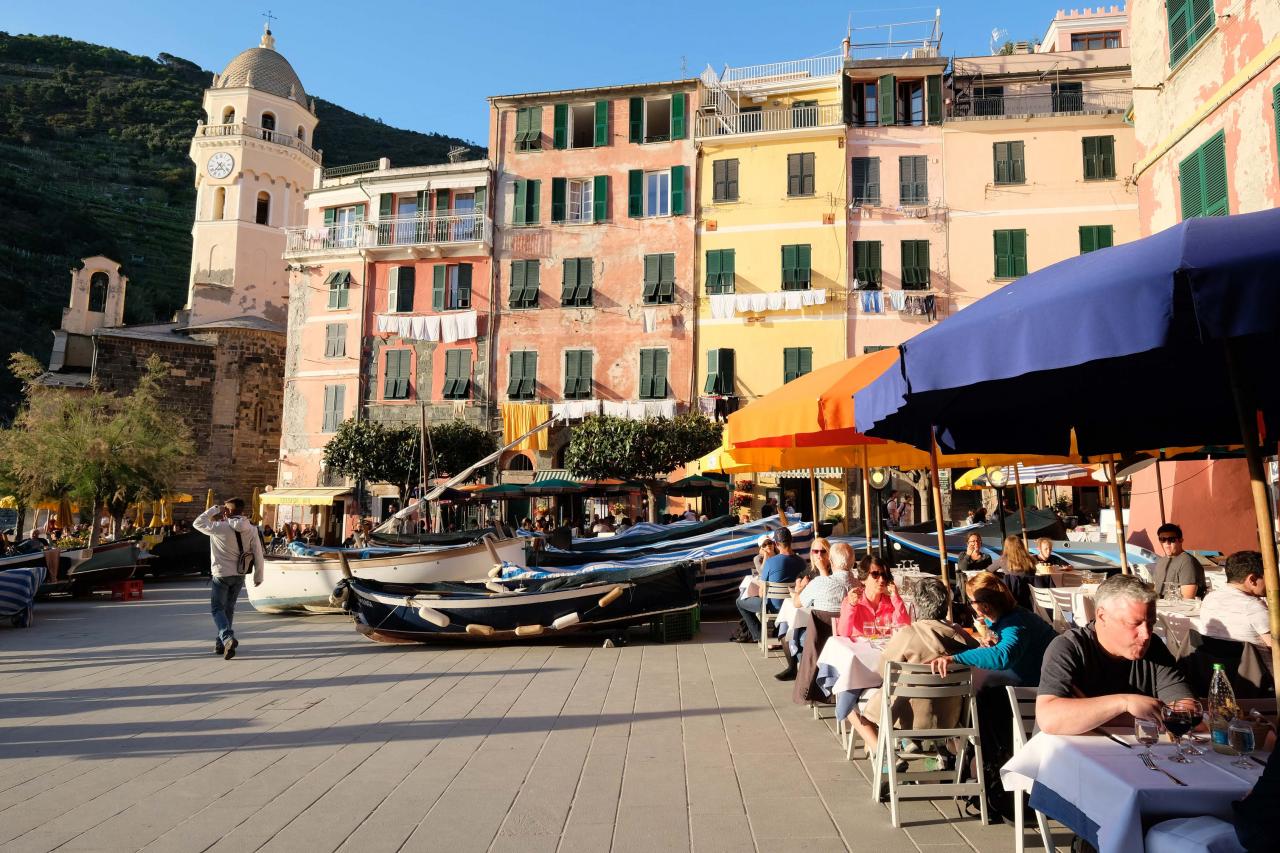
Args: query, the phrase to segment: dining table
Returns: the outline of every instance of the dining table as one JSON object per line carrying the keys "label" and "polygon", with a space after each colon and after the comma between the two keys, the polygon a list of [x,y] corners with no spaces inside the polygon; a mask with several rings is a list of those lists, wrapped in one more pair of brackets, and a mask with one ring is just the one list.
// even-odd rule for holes
{"label": "dining table", "polygon": [[817,684],[826,696],[835,696],[837,719],[845,718],[856,703],[861,691],[881,686],[882,680],[882,651],[889,640],[832,636],[827,641],[818,659]]}
{"label": "dining table", "polygon": [[1208,815],[1231,821],[1233,816],[1232,803],[1249,792],[1260,776],[1268,754],[1258,752],[1245,768],[1232,765],[1238,757],[1215,752],[1206,745],[1187,765],[1171,762],[1174,747],[1169,742],[1153,746],[1154,770],[1143,763],[1143,749],[1135,740],[1131,730],[1072,736],[1037,733],[999,770],[1005,790],[1029,794],[1031,807],[1066,826],[1102,853],[1144,851],[1144,831],[1158,821],[1180,817]]}

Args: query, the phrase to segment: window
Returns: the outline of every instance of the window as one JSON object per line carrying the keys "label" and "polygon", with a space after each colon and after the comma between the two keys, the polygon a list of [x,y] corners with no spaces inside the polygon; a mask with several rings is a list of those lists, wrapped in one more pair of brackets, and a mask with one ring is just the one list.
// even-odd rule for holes
{"label": "window", "polygon": [[642,400],[666,399],[668,392],[668,351],[664,349],[640,349],[640,381],[638,398]]}
{"label": "window", "polygon": [[343,419],[343,413],[345,402],[345,385],[324,385],[324,398],[323,415],[321,431],[325,433],[336,432]]}
{"label": "window", "polygon": [[900,174],[900,204],[906,206],[917,206],[928,205],[929,199],[927,173],[927,156],[904,156],[899,158]]}
{"label": "window", "polygon": [[853,157],[852,162],[853,186],[853,204],[859,205],[879,206],[881,202],[880,185],[880,161],[878,157]]}
{"label": "window", "polygon": [[804,347],[800,348],[784,348],[784,384],[809,373],[812,371],[812,348]]}
{"label": "window", "polygon": [[1223,216],[1229,214],[1229,201],[1224,132],[1220,131],[1179,164],[1179,173],[1182,219],[1206,216]]}
{"label": "window", "polygon": [[540,149],[542,132],[542,107],[537,107],[519,108],[516,113],[516,130],[514,143],[516,151],[530,151]]}
{"label": "window", "polygon": [[995,278],[1000,279],[1021,277],[1027,274],[1026,230],[1020,229],[1015,230],[994,230],[995,270]]}
{"label": "window", "polygon": [[515,471],[534,471],[534,463],[524,454],[518,453],[510,459],[506,466],[506,470]]}
{"label": "window", "polygon": [[648,172],[644,173],[645,188],[644,203],[644,216],[665,216],[670,214],[670,173],[666,171],[660,172]]}
{"label": "window", "polygon": [[398,266],[390,269],[388,275],[388,313],[395,313],[409,312],[413,310],[415,283],[415,271],[414,267]]}
{"label": "window", "polygon": [[590,399],[593,390],[592,377],[592,367],[593,355],[590,350],[566,350],[565,355],[565,368],[564,399]]}
{"label": "window", "polygon": [[796,100],[791,104],[792,122],[792,127],[799,128],[816,127],[818,123],[818,100]]}
{"label": "window", "polygon": [[652,98],[634,97],[629,100],[629,140],[634,143],[662,142],[687,138],[687,94],[677,93],[670,96]]}
{"label": "window", "polygon": [[383,398],[387,400],[402,400],[409,399],[412,352],[408,349],[396,349],[386,351],[383,390]]}
{"label": "window", "polygon": [[644,277],[642,298],[643,304],[670,304],[674,302],[675,256],[672,252],[663,254],[644,255]]}
{"label": "window", "polygon": [[1116,177],[1115,169],[1114,136],[1099,136],[1097,137],[1083,137],[1082,141],[1083,155],[1083,175],[1085,180],[1112,180]]}
{"label": "window", "polygon": [[567,307],[588,307],[592,306],[593,280],[593,259],[588,258],[568,258],[564,260],[561,305]]}
{"label": "window", "polygon": [[365,206],[361,204],[335,208],[324,209],[324,223],[325,227],[324,248],[353,248],[357,243],[365,216]]}
{"label": "window", "polygon": [[295,136],[299,142],[305,142],[305,132],[303,127],[300,124],[296,129]]}
{"label": "window", "polygon": [[256,201],[255,223],[262,225],[269,225],[271,201],[269,193],[263,191],[258,193]]}
{"label": "window", "polygon": [[326,324],[325,358],[341,358],[346,356],[346,324],[338,323],[336,324]]}
{"label": "window", "polygon": [[1025,183],[1024,143],[1020,141],[994,143],[994,183],[999,184],[1018,184]]}
{"label": "window", "polygon": [[436,265],[433,269],[432,307],[434,311],[463,310],[471,308],[472,288],[472,264],[462,264]]}
{"label": "window", "polygon": [[465,349],[446,350],[445,374],[442,395],[444,399],[465,399],[469,398],[471,352]]}
{"label": "window", "polygon": [[901,253],[902,269],[901,280],[902,288],[914,290],[928,289],[930,285],[930,244],[928,240],[903,240],[901,244]]}
{"label": "window", "polygon": [[509,298],[509,307],[515,309],[537,308],[540,280],[540,271],[539,262],[535,260],[519,260],[511,262],[511,284]]}
{"label": "window", "polygon": [[1004,86],[986,86],[973,89],[974,109],[974,114],[980,116],[1000,116],[1004,114]]}
{"label": "window", "polygon": [[707,375],[703,390],[706,395],[733,395],[735,388],[734,361],[734,349],[714,349],[708,351],[707,366]]}
{"label": "window", "polygon": [[554,106],[553,144],[556,149],[597,147],[608,145],[608,101],[599,101],[593,103],[571,104],[558,104]]}
{"label": "window", "polygon": [[578,224],[588,224],[595,221],[596,208],[594,204],[595,186],[602,183],[602,188],[607,188],[607,175],[594,178],[568,179],[555,177],[552,182],[552,222],[566,222]]}
{"label": "window", "polygon": [[1051,87],[1052,108],[1054,112],[1079,112],[1083,110],[1083,86],[1081,82],[1053,83]]}
{"label": "window", "polygon": [[815,153],[788,154],[787,193],[790,197],[803,196],[813,196],[815,189],[814,173],[815,169]]}
{"label": "window", "polygon": [[1167,0],[1166,5],[1169,39],[1170,66],[1175,65],[1185,57],[1197,43],[1213,31],[1216,25],[1216,18],[1213,0]]}
{"label": "window", "polygon": [[895,124],[916,126],[925,124],[925,93],[922,79],[897,82],[897,95],[895,107]]}
{"label": "window", "polygon": [[718,250],[706,250],[706,272],[705,289],[708,294],[719,294],[734,293],[736,285],[735,267],[736,262],[734,249],[722,249]]}
{"label": "window", "polygon": [[537,356],[537,351],[517,351],[510,354],[510,362],[509,379],[507,391],[508,398],[512,400],[533,400],[536,388]]}
{"label": "window", "polygon": [[782,290],[808,290],[811,283],[811,246],[807,243],[781,246],[782,264]]}
{"label": "window", "polygon": [[1108,32],[1084,33],[1073,33],[1071,37],[1071,51],[1090,50],[1096,50],[1108,48],[1117,48],[1121,46],[1120,31],[1110,31]]}
{"label": "window", "polygon": [[225,125],[234,124],[236,120],[236,113],[233,107],[228,106],[224,110],[222,117],[222,123]]}
{"label": "window", "polygon": [[720,202],[739,201],[739,185],[738,181],[739,163],[738,159],[713,160],[713,201]]}
{"label": "window", "polygon": [[109,277],[107,273],[99,271],[94,273],[90,278],[88,308],[88,312],[105,312],[109,281]]}
{"label": "window", "polygon": [[539,205],[541,180],[516,180],[513,187],[515,192],[512,225],[533,225],[538,224],[540,217]]}
{"label": "window", "polygon": [[651,172],[640,170],[630,170],[628,176],[628,214],[632,217],[644,217],[674,215],[684,215],[687,211],[685,186],[687,166],[673,166],[670,170]]}
{"label": "window", "polygon": [[276,120],[274,114],[268,112],[264,112],[261,117],[261,126],[264,131],[274,131],[276,128]]}
{"label": "window", "polygon": [[1113,225],[1097,225],[1095,226],[1080,226],[1079,230],[1080,244],[1080,253],[1083,254],[1103,248],[1111,247],[1113,243]]}
{"label": "window", "polygon": [[345,309],[349,307],[349,291],[351,279],[351,273],[347,270],[338,270],[329,274],[325,280],[325,284],[328,289],[328,309]]}
{"label": "window", "polygon": [[225,218],[226,187],[219,187],[215,190],[212,217],[215,220],[221,220]]}
{"label": "window", "polygon": [[879,289],[881,285],[882,266],[880,241],[854,241],[854,248],[855,287],[860,290]]}
{"label": "window", "polygon": [[874,126],[878,124],[878,115],[877,84],[873,82],[852,83],[850,97],[853,122],[855,126]]}

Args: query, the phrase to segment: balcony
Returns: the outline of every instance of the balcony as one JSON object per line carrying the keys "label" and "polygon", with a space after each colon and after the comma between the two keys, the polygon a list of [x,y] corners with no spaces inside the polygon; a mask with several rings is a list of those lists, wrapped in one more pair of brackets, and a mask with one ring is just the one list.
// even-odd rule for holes
{"label": "balcony", "polygon": [[197,137],[204,138],[227,137],[246,137],[265,141],[298,150],[317,163],[321,163],[321,154],[294,136],[274,129],[268,129],[245,123],[232,123],[228,124],[199,125],[197,129]]}
{"label": "balcony", "polygon": [[949,120],[984,120],[1041,116],[1098,115],[1125,112],[1133,101],[1131,91],[1127,89],[1079,89],[1054,92],[1045,86],[1033,91],[1019,90],[1011,91],[1006,86],[1003,93],[993,93],[989,87],[985,90],[960,90],[954,96],[947,115]]}
{"label": "balcony", "polygon": [[717,78],[720,85],[727,88],[744,88],[752,86],[775,86],[781,83],[791,83],[839,75],[843,66],[843,55],[833,55],[749,66],[729,67]]}
{"label": "balcony", "polygon": [[290,258],[401,248],[428,248],[475,244],[490,245],[492,226],[490,218],[478,213],[469,213],[431,217],[407,216],[321,227],[297,227],[285,229],[286,239],[285,257]]}
{"label": "balcony", "polygon": [[767,110],[745,111],[734,113],[703,115],[696,117],[695,134],[699,139],[730,135],[780,132],[811,128],[838,127],[843,124],[842,106],[838,104],[828,104]]}

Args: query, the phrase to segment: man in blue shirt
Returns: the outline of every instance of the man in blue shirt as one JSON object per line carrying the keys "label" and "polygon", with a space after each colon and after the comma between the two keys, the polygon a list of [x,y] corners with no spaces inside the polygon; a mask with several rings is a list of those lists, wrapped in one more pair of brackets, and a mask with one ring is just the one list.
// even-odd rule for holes
{"label": "man in blue shirt", "polygon": [[[737,600],[736,605],[749,632],[753,642],[759,642],[761,635],[760,613],[761,603],[760,594],[765,583],[792,583],[808,569],[804,561],[793,553],[791,532],[788,528],[782,527],[773,533],[773,541],[777,544],[779,553],[767,559],[762,566],[759,579],[749,588],[753,594]],[[771,598],[768,603],[768,609],[775,612],[780,608],[783,598]]]}

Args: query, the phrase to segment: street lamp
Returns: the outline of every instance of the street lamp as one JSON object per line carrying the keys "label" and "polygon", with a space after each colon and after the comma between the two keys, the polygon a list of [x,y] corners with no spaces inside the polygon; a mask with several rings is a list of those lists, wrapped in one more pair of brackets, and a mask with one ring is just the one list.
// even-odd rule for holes
{"label": "street lamp", "polygon": [[876,493],[876,518],[879,535],[879,542],[878,555],[883,561],[885,549],[885,533],[882,513],[883,511],[882,490],[889,484],[891,479],[889,469],[882,467],[874,467],[868,473],[868,482],[870,486]]}
{"label": "street lamp", "polygon": [[1008,481],[1008,474],[1002,466],[992,466],[986,468],[986,478],[989,485],[997,489],[998,497],[998,512],[1000,521],[1001,541],[1001,549],[1007,535],[1004,508],[1004,489]]}

